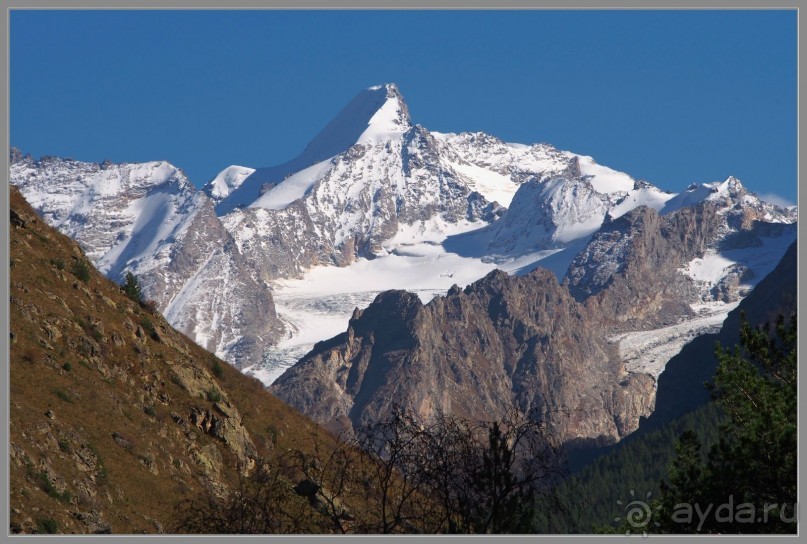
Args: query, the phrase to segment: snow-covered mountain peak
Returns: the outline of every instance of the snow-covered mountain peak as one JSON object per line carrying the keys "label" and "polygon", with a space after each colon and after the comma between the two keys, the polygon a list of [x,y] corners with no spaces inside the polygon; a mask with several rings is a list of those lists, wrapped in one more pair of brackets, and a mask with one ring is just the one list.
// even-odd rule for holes
{"label": "snow-covered mountain peak", "polygon": [[385,91],[385,100],[370,119],[365,130],[358,139],[356,143],[365,144],[375,144],[403,134],[411,128],[411,122],[407,106],[397,88],[394,84],[389,84],[373,92]]}
{"label": "snow-covered mountain peak", "polygon": [[634,189],[635,180],[627,174],[596,163],[591,156],[579,155],[569,152],[565,152],[572,160],[576,160],[580,173],[585,179],[590,180],[593,189],[601,194],[625,193]]}
{"label": "snow-covered mountain peak", "polygon": [[730,175],[724,182],[716,182],[704,184],[704,186],[709,188],[710,194],[706,200],[715,201],[728,199],[732,201],[736,201],[747,195],[748,192],[740,181],[740,180]]}
{"label": "snow-covered mountain peak", "polygon": [[588,176],[570,175],[575,169],[571,168],[567,173],[553,176],[546,179],[534,179],[521,184],[504,216],[491,226],[492,239],[488,249],[496,254],[505,255],[523,254],[541,249],[556,249],[574,240],[589,236],[601,226],[610,205],[609,197],[595,190]]}
{"label": "snow-covered mountain peak", "polygon": [[746,193],[741,183],[735,177],[729,177],[724,182],[698,183],[692,183],[683,191],[667,202],[662,212],[664,214],[670,213],[684,207],[693,206],[705,201],[719,202],[721,201],[732,200],[737,196],[744,196]]}
{"label": "snow-covered mountain peak", "polygon": [[386,84],[368,88],[356,95],[310,142],[302,154],[310,165],[324,160],[343,152],[356,143],[376,142],[387,135],[403,133],[411,127],[408,109],[396,85]]}
{"label": "snow-covered mountain peak", "polygon": [[718,209],[720,214],[728,214],[747,227],[753,221],[762,221],[772,223],[795,223],[798,218],[798,211],[797,207],[784,208],[761,200],[756,194],[747,190],[738,178],[731,176],[721,182],[714,182],[689,185],[686,190],[667,201],[660,213],[667,214],[684,207],[708,203]]}
{"label": "snow-covered mountain peak", "polygon": [[252,205],[272,188],[288,177],[343,153],[355,145],[375,145],[395,138],[399,138],[412,127],[407,106],[396,85],[390,83],[367,88],[353,98],[310,142],[299,156],[278,166],[259,168],[245,179],[216,205],[217,215],[224,215],[236,208]]}
{"label": "snow-covered mountain peak", "polygon": [[243,183],[245,179],[255,172],[255,169],[236,165],[231,165],[223,170],[212,180],[205,185],[203,190],[213,201],[217,203],[227,197]]}
{"label": "snow-covered mountain peak", "polygon": [[155,161],[143,163],[114,163],[110,161],[90,163],[48,156],[44,156],[37,160],[28,155],[14,160],[11,165],[11,174],[16,184],[25,187],[26,198],[53,225],[61,227],[64,220],[95,214],[100,206],[106,209],[117,206],[123,201],[132,201],[154,192],[168,195],[180,195],[193,194],[196,190],[181,169],[165,161]]}
{"label": "snow-covered mountain peak", "polygon": [[153,259],[158,247],[165,244],[172,235],[172,229],[203,204],[194,198],[197,192],[182,170],[164,161],[141,163],[89,163],[43,156],[40,160],[26,158],[11,164],[11,178],[46,221],[80,242],[88,255],[104,273],[117,280],[124,270]]}
{"label": "snow-covered mountain peak", "polygon": [[[580,155],[567,151],[560,150],[546,143],[537,143],[530,145],[505,142],[484,132],[456,133],[433,133],[434,137],[439,141],[444,149],[449,149],[461,159],[460,169],[465,163],[509,177],[517,184],[536,179],[544,181],[557,176],[572,177],[581,177],[589,181],[593,190],[601,194],[626,194],[635,188],[635,181],[631,176],[599,164],[590,156]],[[507,207],[510,202],[499,202]]]}

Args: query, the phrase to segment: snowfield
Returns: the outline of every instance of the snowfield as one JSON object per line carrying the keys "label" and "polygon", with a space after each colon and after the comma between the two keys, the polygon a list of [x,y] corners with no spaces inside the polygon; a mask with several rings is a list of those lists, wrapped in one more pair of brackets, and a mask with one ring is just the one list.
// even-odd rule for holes
{"label": "snowfield", "polygon": [[449,163],[452,168],[470,180],[469,186],[474,190],[480,193],[490,202],[498,202],[501,206],[509,207],[512,200],[518,188],[518,184],[514,183],[511,178],[494,171],[471,164],[465,163]]}
{"label": "snowfield", "polygon": [[274,210],[282,210],[296,200],[304,197],[311,188],[327,171],[331,163],[330,158],[303,170],[287,178],[281,183],[272,188],[249,206]]}
{"label": "snowfield", "polygon": [[762,245],[757,247],[717,250],[711,249],[707,250],[702,258],[695,258],[684,267],[679,270],[693,279],[701,288],[704,299],[709,300],[711,290],[718,285],[735,266],[750,270],[750,274],[741,281],[739,287],[748,292],[763,278],[773,270],[781,257],[787,249],[796,239],[795,232],[775,237],[761,237]]}

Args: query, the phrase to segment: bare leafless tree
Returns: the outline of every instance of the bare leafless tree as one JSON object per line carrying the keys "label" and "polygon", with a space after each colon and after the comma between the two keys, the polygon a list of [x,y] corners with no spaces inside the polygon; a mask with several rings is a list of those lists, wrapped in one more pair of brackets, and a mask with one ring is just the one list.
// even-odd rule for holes
{"label": "bare leafless tree", "polygon": [[354,435],[326,439],[314,433],[308,448],[274,456],[271,462],[261,463],[251,478],[241,477],[237,489],[222,498],[209,493],[204,500],[185,501],[179,510],[177,529],[182,532],[217,533],[279,533],[302,532],[357,533],[530,533],[537,499],[548,492],[559,475],[560,451],[551,441],[542,422],[513,412],[496,421],[473,422],[451,415],[438,415],[427,420],[414,413],[398,410],[386,419],[358,430]]}
{"label": "bare leafless tree", "polygon": [[289,482],[285,468],[280,463],[273,465],[262,461],[248,477],[240,470],[236,487],[223,497],[209,484],[201,498],[188,499],[179,504],[175,516],[174,531],[178,533],[211,534],[290,534],[318,530],[310,522],[309,508],[305,500],[294,492]]}

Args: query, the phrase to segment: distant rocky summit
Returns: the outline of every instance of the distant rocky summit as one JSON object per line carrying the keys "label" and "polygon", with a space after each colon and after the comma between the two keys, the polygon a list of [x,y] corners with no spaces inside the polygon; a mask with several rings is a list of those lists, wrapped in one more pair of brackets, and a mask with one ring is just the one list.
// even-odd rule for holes
{"label": "distant rocky summit", "polygon": [[553,435],[564,441],[586,440],[615,441],[638,427],[639,418],[653,411],[654,381],[648,375],[626,373],[614,349],[596,330],[589,311],[572,298],[567,288],[559,285],[553,273],[539,269],[525,276],[515,278],[497,270],[463,290],[457,288],[425,305],[414,295],[399,291],[384,292],[366,309],[355,314],[346,333],[317,345],[311,353],[277,380],[270,390],[317,421],[333,427],[353,429],[385,418],[397,407],[413,410],[428,418],[442,412],[480,420],[500,418],[515,405],[524,413],[548,421]]}

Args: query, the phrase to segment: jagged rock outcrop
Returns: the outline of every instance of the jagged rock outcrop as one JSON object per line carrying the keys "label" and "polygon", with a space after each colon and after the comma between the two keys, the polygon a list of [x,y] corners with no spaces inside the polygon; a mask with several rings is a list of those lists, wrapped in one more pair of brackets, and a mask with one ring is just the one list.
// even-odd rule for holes
{"label": "jagged rock outcrop", "polygon": [[[648,207],[642,206],[604,224],[572,262],[565,276],[573,296],[601,315],[601,326],[611,326],[613,332],[663,327],[695,315],[692,305],[707,302],[736,302],[749,292],[748,283],[762,278],[796,235],[796,224],[783,220],[793,220],[792,213],[764,204],[767,221],[747,220],[749,216],[758,217],[753,202],[748,209],[736,201],[735,197],[748,204],[747,194],[736,181],[726,183],[737,192],[725,195],[714,193],[720,199],[709,199],[693,206],[683,207],[663,215]],[[769,238],[770,259],[754,259],[754,249],[764,245],[763,238]],[[720,261],[719,251],[728,252],[742,262]],[[771,222],[771,210],[779,214],[781,222]]]}
{"label": "jagged rock outcrop", "polygon": [[626,374],[608,343],[592,334],[585,308],[576,302],[550,271],[539,269],[524,277],[512,277],[497,270],[463,290],[455,289],[423,306],[415,295],[401,291],[384,292],[366,309],[355,313],[346,333],[317,345],[314,350],[277,380],[271,389],[275,394],[323,424],[354,429],[384,418],[395,406],[411,409],[427,417],[443,412],[481,420],[501,417],[515,405],[521,412],[545,419],[558,439],[568,442],[587,440],[611,442],[636,429],[640,417],[651,413],[654,395],[653,380],[647,376]]}
{"label": "jagged rock outcrop", "polygon": [[661,216],[653,209],[642,206],[606,224],[575,258],[566,275],[572,295],[579,301],[590,300],[589,305],[596,308],[604,325],[610,322],[620,323],[623,330],[637,330],[673,324],[682,316],[692,315],[690,304],[698,300],[699,293],[691,278],[681,273],[679,269],[692,259],[703,254],[710,243],[715,242],[722,222],[715,206],[702,206],[682,209],[667,216]]}

